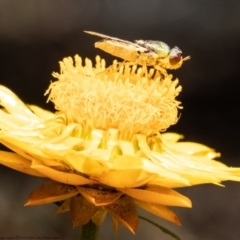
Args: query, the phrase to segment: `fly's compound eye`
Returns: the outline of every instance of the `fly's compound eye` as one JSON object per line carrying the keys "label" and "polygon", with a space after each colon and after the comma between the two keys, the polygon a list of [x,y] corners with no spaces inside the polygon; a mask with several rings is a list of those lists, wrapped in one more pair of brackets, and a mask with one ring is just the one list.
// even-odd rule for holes
{"label": "fly's compound eye", "polygon": [[182,58],[182,51],[177,47],[175,47],[171,49],[169,55],[169,60],[171,65],[174,65],[180,62]]}

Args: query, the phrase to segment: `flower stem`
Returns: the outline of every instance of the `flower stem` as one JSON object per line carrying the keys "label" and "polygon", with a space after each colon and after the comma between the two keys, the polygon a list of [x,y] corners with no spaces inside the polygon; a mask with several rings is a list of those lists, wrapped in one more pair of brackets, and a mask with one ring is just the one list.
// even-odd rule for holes
{"label": "flower stem", "polygon": [[82,228],[81,236],[80,240],[97,240],[99,228],[91,221],[93,220],[90,220],[87,224],[83,225]]}

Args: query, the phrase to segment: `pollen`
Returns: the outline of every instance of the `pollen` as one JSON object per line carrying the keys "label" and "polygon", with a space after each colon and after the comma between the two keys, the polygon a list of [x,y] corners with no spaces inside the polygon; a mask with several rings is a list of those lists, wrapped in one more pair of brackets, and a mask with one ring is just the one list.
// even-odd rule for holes
{"label": "pollen", "polygon": [[74,60],[69,57],[60,62],[60,73],[53,73],[53,76],[58,80],[53,82],[45,94],[49,94],[48,100],[52,101],[55,105],[56,110],[64,113],[69,122],[75,122],[80,124],[84,127],[106,130],[112,128],[118,129],[119,133],[130,135],[138,133],[148,135],[152,135],[160,131],[164,131],[171,125],[175,124],[178,119],[178,111],[181,107],[181,103],[176,99],[182,88],[178,84],[178,80],[172,80],[172,75],[168,75],[163,77],[153,69],[149,70],[132,65],[130,66],[124,63],[120,65],[115,62],[111,67],[106,68],[105,60],[97,56],[94,68],[91,60],[87,59],[83,62],[80,56],[76,55]]}

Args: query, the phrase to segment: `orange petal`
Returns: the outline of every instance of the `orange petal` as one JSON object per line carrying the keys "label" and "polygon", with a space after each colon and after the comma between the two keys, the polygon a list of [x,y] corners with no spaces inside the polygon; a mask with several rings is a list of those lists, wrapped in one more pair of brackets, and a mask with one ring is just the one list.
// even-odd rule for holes
{"label": "orange petal", "polygon": [[73,223],[73,227],[80,226],[78,225],[83,225],[89,222],[89,221],[93,216],[96,212],[98,208],[86,200],[83,196],[79,195],[72,198],[70,204],[70,212]]}
{"label": "orange petal", "polygon": [[64,184],[57,182],[52,181],[48,181],[41,186],[37,189],[32,192],[28,198],[25,204],[25,206],[42,204],[46,204],[61,201],[74,196],[78,193],[77,189],[73,186]]}
{"label": "orange petal", "polygon": [[148,186],[144,189],[118,189],[118,190],[123,192],[128,195],[136,199],[146,202],[159,204],[161,205],[172,206],[191,207],[192,205],[190,200],[186,197],[171,189],[159,186],[150,185],[152,186]]}
{"label": "orange petal", "polygon": [[100,208],[94,215],[92,218],[93,223],[99,228],[103,222],[106,216],[107,212],[105,208]]}
{"label": "orange petal", "polygon": [[123,193],[119,192],[111,192],[107,190],[103,190],[91,188],[76,186],[76,187],[83,197],[90,202],[96,206],[103,206],[108,205],[112,203],[118,199]]}
{"label": "orange petal", "polygon": [[113,203],[105,207],[107,208],[107,209],[114,218],[116,218],[116,220],[122,224],[129,230],[134,234],[138,226],[138,217],[135,204],[134,203],[130,197],[124,195],[118,199]]}
{"label": "orange petal", "polygon": [[31,168],[35,169],[36,170],[52,180],[66,184],[73,185],[81,185],[93,183],[93,181],[81,176],[77,174],[64,172],[53,169],[53,168],[42,165],[40,161],[34,160],[31,166]]}
{"label": "orange petal", "polygon": [[116,218],[111,215],[112,222],[113,224],[114,234],[117,235],[118,235],[119,229],[119,223]]}
{"label": "orange petal", "polygon": [[65,212],[70,210],[70,204],[71,198],[69,198],[65,200],[61,205],[62,206],[59,206],[55,213],[56,213],[56,214]]}
{"label": "orange petal", "polygon": [[8,167],[21,172],[31,175],[39,177],[45,177],[44,175],[35,170],[30,168],[31,164],[31,161],[15,153],[10,152],[0,151],[0,163]]}
{"label": "orange petal", "polygon": [[153,214],[169,221],[175,224],[180,225],[180,221],[176,214],[169,209],[168,207],[157,204],[144,202],[143,201],[135,200],[134,201],[138,206],[147,211]]}

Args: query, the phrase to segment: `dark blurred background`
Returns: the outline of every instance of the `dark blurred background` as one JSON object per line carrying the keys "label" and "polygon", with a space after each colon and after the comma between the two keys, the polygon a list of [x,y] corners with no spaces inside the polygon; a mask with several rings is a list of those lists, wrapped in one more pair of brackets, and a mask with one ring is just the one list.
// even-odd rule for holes
{"label": "dark blurred background", "polygon": [[[82,30],[91,30],[131,41],[135,39],[148,39],[164,41],[172,47],[176,45],[182,49],[184,56],[191,55],[191,60],[184,63],[181,69],[173,72],[174,76],[180,79],[183,90],[179,98],[183,103],[184,107],[178,124],[169,129],[185,135],[186,140],[201,142],[223,153],[220,160],[231,166],[240,166],[240,148],[239,144],[240,130],[239,126],[240,118],[240,60],[240,2],[236,0],[229,1],[221,0],[183,1],[173,0],[164,1],[160,0],[94,0],[90,1],[84,0],[43,0],[39,1],[25,0],[0,0],[0,84],[7,86],[19,95],[24,102],[36,104],[53,111],[53,106],[46,103],[46,99],[43,95],[52,78],[51,73],[59,70],[59,61],[68,56],[80,55],[91,58],[100,53],[110,64],[114,57],[94,48],[94,43],[99,38],[85,34]],[[0,165],[0,237],[55,237],[72,240],[79,239],[80,228],[72,229],[69,214],[53,215],[56,207],[52,205],[29,207],[22,207],[30,192],[40,185],[44,180],[25,175]],[[240,216],[240,183],[234,183],[227,182],[225,188],[207,185],[179,190],[193,200],[193,209],[176,209],[182,222],[182,227],[177,227],[147,213],[142,214],[175,231],[183,240],[239,240],[240,236],[239,220]],[[136,235],[132,235],[122,228],[118,237],[114,236],[109,218],[100,230],[100,239],[134,239],[171,240],[156,228],[142,221]]]}

